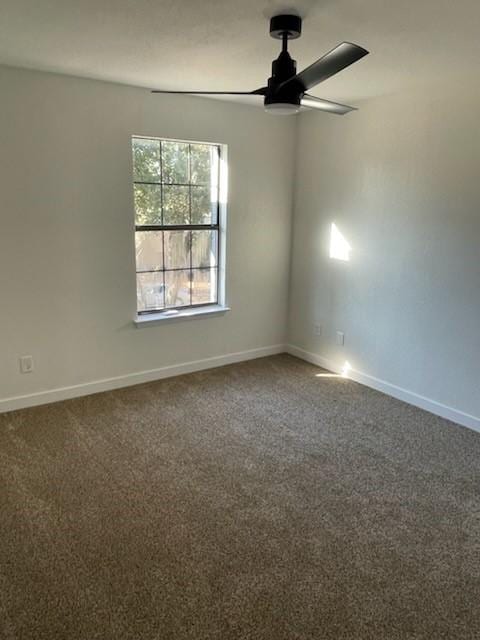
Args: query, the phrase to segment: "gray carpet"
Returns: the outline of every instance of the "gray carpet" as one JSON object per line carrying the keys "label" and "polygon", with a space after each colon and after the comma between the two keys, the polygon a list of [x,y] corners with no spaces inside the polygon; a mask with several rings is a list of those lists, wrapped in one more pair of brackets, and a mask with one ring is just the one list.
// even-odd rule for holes
{"label": "gray carpet", "polygon": [[81,640],[253,639],[458,640],[480,638],[480,435],[342,378],[316,376],[319,370],[290,356],[283,355],[0,416],[0,638],[11,640]]}

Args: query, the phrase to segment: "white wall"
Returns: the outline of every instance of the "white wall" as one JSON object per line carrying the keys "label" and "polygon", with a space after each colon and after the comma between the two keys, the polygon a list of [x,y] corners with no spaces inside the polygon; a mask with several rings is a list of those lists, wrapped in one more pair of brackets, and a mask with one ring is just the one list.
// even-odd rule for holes
{"label": "white wall", "polygon": [[[267,117],[261,109],[196,98],[151,95],[146,90],[37,72],[0,68],[0,306],[0,400],[220,355],[285,343],[292,199],[292,182],[295,121]],[[227,143],[230,169],[227,256],[227,300],[232,309],[226,316],[177,322],[137,329],[133,323],[136,303],[130,135],[134,134]],[[18,361],[20,354],[34,355],[35,373],[20,375]]]}
{"label": "white wall", "polygon": [[[296,172],[291,280],[289,342],[340,367],[347,360],[355,370],[480,417],[480,248],[480,129],[477,121],[480,98],[464,87],[422,91],[364,102],[359,112],[341,118],[312,112],[297,119],[267,117],[261,109],[195,98],[159,97],[140,89],[37,72],[0,68],[0,409],[31,403],[30,399],[11,402],[6,399],[207,358],[285,343],[293,178]],[[228,143],[230,168],[227,270],[227,292],[232,311],[221,317],[190,320],[136,329],[132,321],[136,311],[130,141],[131,133]],[[339,262],[328,257],[330,223],[335,222],[352,246],[350,262]],[[19,374],[18,356],[32,353],[36,367],[33,374]],[[335,346],[335,330],[345,331],[345,347]],[[314,336],[313,324],[322,324],[323,336]]]}
{"label": "white wall", "polygon": [[[290,342],[311,353],[322,356],[339,368],[347,360],[354,369],[470,414],[480,417],[480,128],[479,123],[480,97],[463,86],[448,86],[363,102],[360,111],[341,118],[313,114],[302,115],[299,122],[290,307]],[[334,221],[352,247],[349,263],[329,259],[329,231]],[[335,346],[335,331],[345,331],[345,347]],[[320,338],[312,333],[314,323],[322,324],[323,334]]]}

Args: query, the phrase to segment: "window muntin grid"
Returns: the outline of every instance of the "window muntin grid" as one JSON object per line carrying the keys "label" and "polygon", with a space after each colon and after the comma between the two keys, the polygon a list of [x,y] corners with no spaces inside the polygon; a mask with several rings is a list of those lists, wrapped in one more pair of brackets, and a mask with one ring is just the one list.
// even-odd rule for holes
{"label": "window muntin grid", "polygon": [[219,212],[220,146],[206,143],[184,142],[136,136],[132,138],[136,229],[137,299],[137,310],[140,314],[218,304],[220,235]]}

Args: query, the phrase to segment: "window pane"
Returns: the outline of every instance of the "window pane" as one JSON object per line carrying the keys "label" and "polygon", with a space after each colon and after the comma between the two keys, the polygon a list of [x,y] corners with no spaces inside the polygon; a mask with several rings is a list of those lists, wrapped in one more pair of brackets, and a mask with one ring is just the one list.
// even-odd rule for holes
{"label": "window pane", "polygon": [[133,155],[134,177],[134,181],[156,182],[160,182],[160,141],[152,139],[133,138]]}
{"label": "window pane", "polygon": [[216,224],[216,212],[217,206],[215,193],[211,194],[211,190],[210,187],[198,187],[194,186],[191,191],[191,201],[192,215],[192,224]]}
{"label": "window pane", "polygon": [[141,232],[136,231],[136,259],[137,271],[150,271],[163,269],[163,243],[162,232],[151,231]]}
{"label": "window pane", "polygon": [[192,304],[202,304],[215,303],[217,300],[217,269],[193,270]]}
{"label": "window pane", "polygon": [[[167,308],[216,303],[218,282],[218,253],[219,231],[207,227],[218,224],[218,198],[220,158],[218,146],[205,143],[193,143],[135,137],[132,140],[135,216],[137,228],[147,225],[163,225],[163,229],[135,231],[136,252],[138,311],[153,311]],[[205,229],[190,230],[188,225],[207,225]],[[171,229],[172,225],[179,225],[178,229]]]}
{"label": "window pane", "polygon": [[217,253],[218,231],[201,231],[192,231],[192,268],[198,268],[202,267],[204,268],[217,266]]}
{"label": "window pane", "polygon": [[181,186],[169,186],[165,185],[163,188],[164,224],[190,224],[190,202],[189,187]]}
{"label": "window pane", "polygon": [[156,185],[144,185],[134,184],[134,196],[136,220],[136,225],[161,224],[161,187]]}
{"label": "window pane", "polygon": [[162,141],[161,147],[162,151],[162,160],[163,182],[168,183],[185,184],[189,183],[189,143],[168,142]]}
{"label": "window pane", "polygon": [[190,269],[191,231],[164,231],[164,238],[165,264],[165,269]]}
{"label": "window pane", "polygon": [[209,145],[191,144],[191,182],[194,184],[200,184],[211,185],[211,173],[213,154],[216,153],[216,148]]}
{"label": "window pane", "polygon": [[155,273],[149,273],[137,274],[137,307],[138,311],[143,311],[161,309],[164,307],[164,295],[163,272],[157,272]]}
{"label": "window pane", "polygon": [[166,271],[165,274],[166,296],[166,306],[171,307],[188,306],[191,304],[190,299],[191,277],[191,272],[188,270],[183,270],[179,271]]}

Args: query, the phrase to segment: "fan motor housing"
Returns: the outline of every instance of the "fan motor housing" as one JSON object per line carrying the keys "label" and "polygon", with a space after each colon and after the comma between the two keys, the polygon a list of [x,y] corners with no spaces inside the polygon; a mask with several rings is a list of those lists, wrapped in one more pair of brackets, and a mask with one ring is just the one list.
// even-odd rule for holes
{"label": "fan motor housing", "polygon": [[301,97],[303,96],[303,88],[295,83],[290,84],[287,88],[280,88],[284,82],[296,74],[296,62],[290,56],[287,51],[282,51],[277,59],[272,62],[272,75],[268,81],[268,91],[265,96],[264,105],[276,103],[300,104]]}
{"label": "fan motor housing", "polygon": [[294,15],[285,15],[281,15],[273,16],[270,21],[270,35],[272,38],[283,39],[285,33],[288,39],[295,39],[300,37],[302,28],[302,20],[300,16]]}
{"label": "fan motor housing", "polygon": [[265,95],[264,102],[265,106],[272,104],[277,104],[282,103],[286,104],[299,105],[301,104],[301,100],[303,96],[303,91],[294,88],[290,88],[287,90],[271,90]]}

